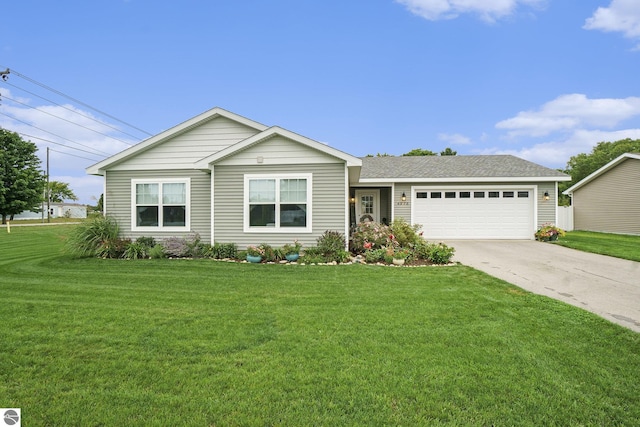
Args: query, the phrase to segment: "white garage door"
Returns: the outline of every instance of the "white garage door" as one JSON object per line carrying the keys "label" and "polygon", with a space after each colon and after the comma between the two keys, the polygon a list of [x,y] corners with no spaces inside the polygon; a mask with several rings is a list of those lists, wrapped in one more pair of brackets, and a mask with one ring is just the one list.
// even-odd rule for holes
{"label": "white garage door", "polygon": [[493,189],[416,189],[413,194],[414,207],[413,212],[414,223],[423,225],[424,238],[433,239],[459,238],[464,239],[474,238],[483,239],[531,239],[533,231],[534,199],[534,193],[532,189]]}

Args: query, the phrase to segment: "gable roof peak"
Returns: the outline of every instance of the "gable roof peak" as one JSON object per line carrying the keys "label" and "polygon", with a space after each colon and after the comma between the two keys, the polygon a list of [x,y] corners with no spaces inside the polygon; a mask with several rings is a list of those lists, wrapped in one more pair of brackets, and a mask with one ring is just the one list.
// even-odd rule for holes
{"label": "gable roof peak", "polygon": [[256,130],[256,133],[261,132],[269,127],[260,123],[219,107],[215,107],[155,135],[104,160],[86,168],[87,174],[101,175],[105,169],[128,159],[138,154],[192,129],[218,117],[224,117]]}

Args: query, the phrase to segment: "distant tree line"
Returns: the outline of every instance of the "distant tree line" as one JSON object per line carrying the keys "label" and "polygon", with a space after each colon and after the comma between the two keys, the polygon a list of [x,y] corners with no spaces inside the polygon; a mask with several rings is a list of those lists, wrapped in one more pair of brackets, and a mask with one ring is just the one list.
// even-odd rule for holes
{"label": "distant tree line", "polygon": [[[437,153],[427,149],[417,148],[401,155],[402,156],[437,156]],[[448,147],[439,153],[440,156],[453,156],[457,155],[457,151],[452,150],[452,149]],[[383,157],[394,156],[386,153],[378,153],[375,155],[369,154],[365,157]]]}
{"label": "distant tree line", "polygon": [[65,200],[78,200],[68,184],[57,181],[50,182],[47,193],[46,188],[46,174],[41,168],[41,161],[37,155],[37,146],[32,142],[23,140],[17,133],[0,128],[0,214],[2,218],[2,224],[6,224],[7,218],[12,219],[14,215],[18,214],[24,211],[38,211],[43,201],[46,201],[48,192],[50,202],[61,202]]}

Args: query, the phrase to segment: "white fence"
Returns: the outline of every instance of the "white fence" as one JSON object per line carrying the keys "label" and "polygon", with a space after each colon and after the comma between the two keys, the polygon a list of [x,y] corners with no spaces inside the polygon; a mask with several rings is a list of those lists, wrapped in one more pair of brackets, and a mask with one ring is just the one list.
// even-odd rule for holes
{"label": "white fence", "polygon": [[573,212],[573,206],[558,206],[557,211],[557,226],[562,229],[566,231],[571,231],[574,229]]}

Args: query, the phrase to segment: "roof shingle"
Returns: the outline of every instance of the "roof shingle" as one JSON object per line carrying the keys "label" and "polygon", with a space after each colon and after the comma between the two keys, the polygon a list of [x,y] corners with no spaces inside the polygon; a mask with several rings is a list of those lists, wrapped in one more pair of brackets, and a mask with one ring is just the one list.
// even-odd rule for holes
{"label": "roof shingle", "polygon": [[554,177],[565,178],[569,175],[511,155],[462,155],[460,156],[404,156],[366,157],[362,158],[362,166],[360,178],[369,180],[378,179],[382,180],[397,179],[429,179],[440,178],[444,179],[459,178],[530,178]]}

